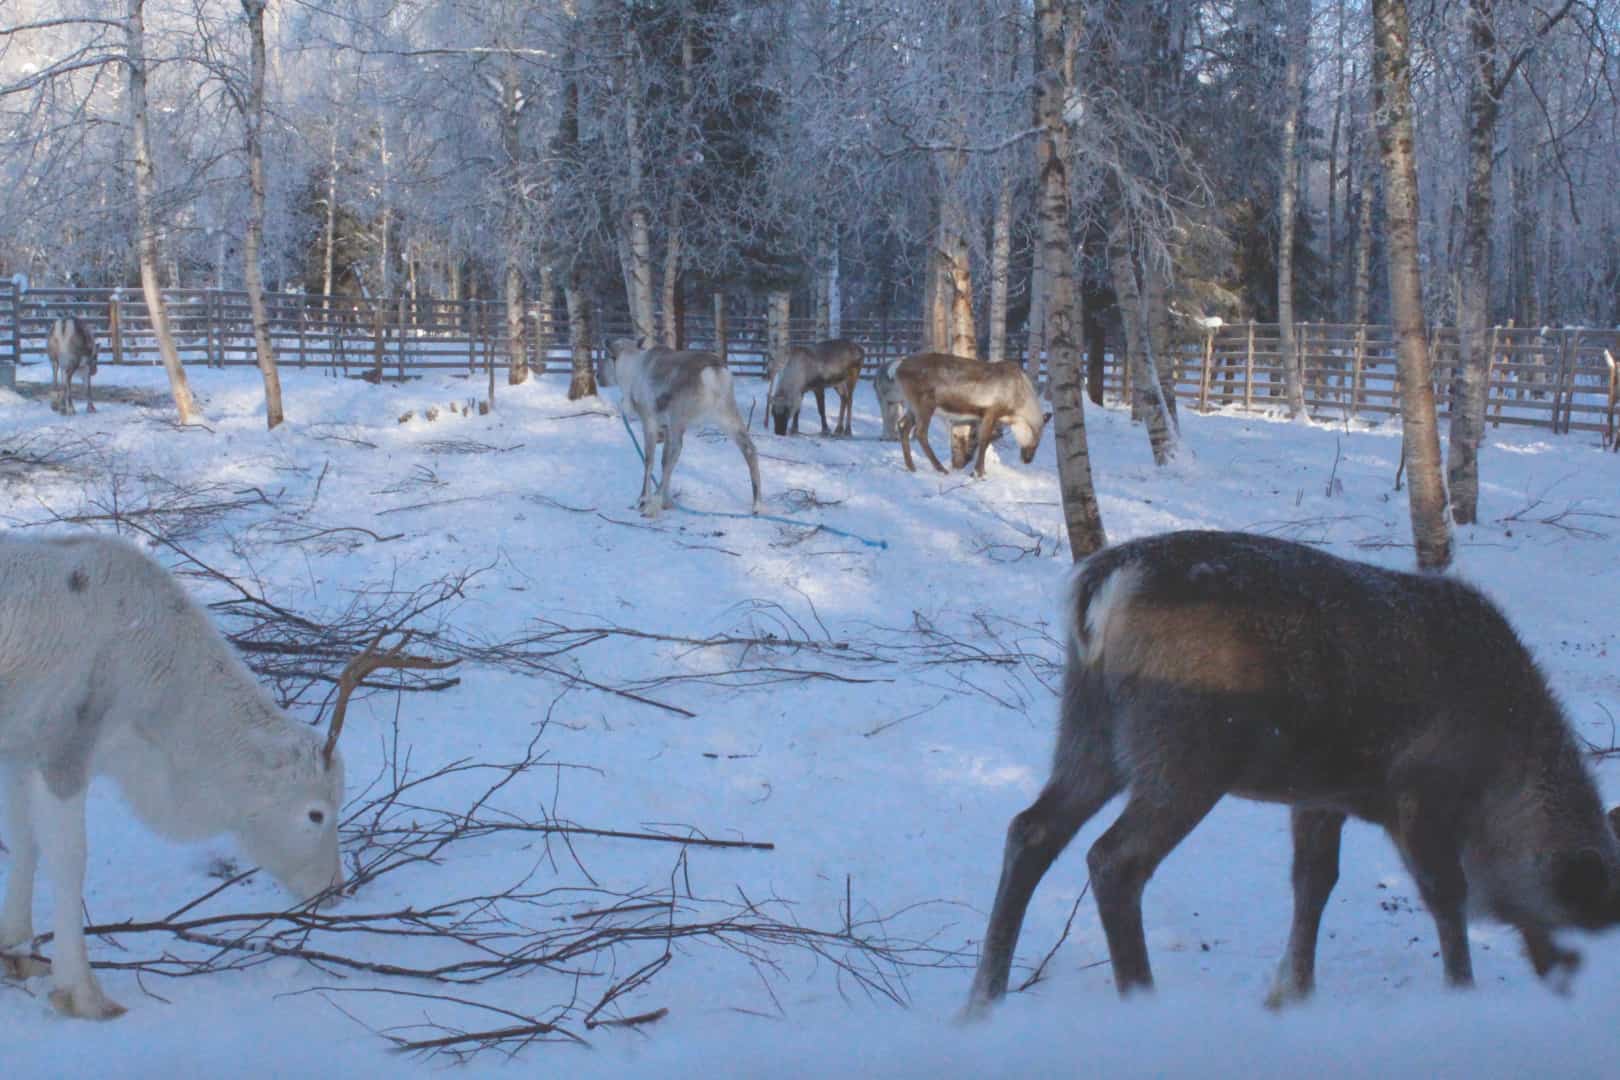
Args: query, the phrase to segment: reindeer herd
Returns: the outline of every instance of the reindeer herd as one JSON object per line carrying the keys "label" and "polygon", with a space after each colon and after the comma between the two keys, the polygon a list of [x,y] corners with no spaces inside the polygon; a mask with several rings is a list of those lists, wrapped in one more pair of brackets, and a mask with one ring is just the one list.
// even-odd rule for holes
{"label": "reindeer herd", "polygon": [[[1156,868],[1226,794],[1287,805],[1293,818],[1292,932],[1268,1003],[1278,1006],[1313,993],[1317,933],[1339,870],[1340,831],[1349,816],[1378,825],[1389,834],[1435,923],[1445,980],[1461,987],[1473,981],[1466,920],[1484,914],[1517,929],[1536,974],[1564,986],[1580,959],[1552,935],[1563,927],[1597,930],[1620,922],[1620,811],[1605,813],[1578,741],[1546,680],[1502,613],[1475,589],[1447,577],[1398,573],[1336,558],[1305,545],[1239,533],[1179,532],[1120,543],[1082,562],[1073,580],[1056,749],[1047,786],[1007,829],[1002,869],[964,1016],[979,1017],[1004,994],[1023,917],[1040,879],[1085,822],[1119,793],[1127,802],[1086,858],[1118,992],[1151,988],[1141,897]],[[340,675],[331,728],[324,739],[278,710],[199,606],[157,562],[126,542],[103,537],[35,538],[0,532],[0,765],[10,863],[0,921],[0,973],[17,980],[51,972],[51,1003],[68,1016],[107,1019],[124,1011],[104,994],[90,967],[81,915],[86,858],[85,797],[92,776],[114,777],[136,816],[160,833],[183,839],[228,832],[302,903],[333,900],[344,885],[338,832],[345,773],[336,745],[349,692],[375,668],[443,666],[372,642]],[[646,440],[641,508],[650,515],[670,506],[670,481],[688,427],[707,420],[732,437],[748,465],[756,511],[761,500],[757,454],[735,400],[731,375],[718,355],[616,342],[611,352],[624,413],[638,416]],[[886,430],[901,439],[908,469],[913,436],[941,472],[925,432],[935,414],[977,424],[976,473],[998,424],[1007,424],[1029,463],[1047,419],[1023,369],[924,352],[884,365],[874,380]],[[768,418],[780,435],[793,429],[804,393],[815,392],[824,433],[849,435],[860,347],[836,341],[789,353],[771,379]],[[55,886],[51,962],[37,955],[31,903],[38,868]],[[70,327],[62,335],[63,382],[96,354]],[[839,417],[828,431],[824,390],[838,394]],[[662,485],[652,489],[653,450],[663,442]]]}
{"label": "reindeer herd", "polygon": [[[987,447],[1003,425],[1012,430],[1024,463],[1032,463],[1048,418],[1029,374],[1016,362],[986,363],[975,359],[924,351],[881,365],[873,378],[883,423],[883,439],[899,439],[906,469],[916,471],[910,444],[915,438],[936,470],[947,473],[928,440],[929,422],[938,414],[954,426],[971,426],[976,449],[972,455],[975,477],[984,478]],[[673,506],[669,484],[687,426],[704,419],[732,437],[744,457],[750,475],[753,513],[761,512],[761,492],[757,454],[735,401],[731,377],[722,357],[711,352],[643,346],[628,339],[616,339],[610,346],[613,382],[619,385],[623,412],[638,416],[645,438],[643,483],[638,503],[644,515],[653,516]],[[804,394],[814,393],[823,436],[852,437],[854,400],[866,354],[859,344],[843,339],[830,339],[808,347],[792,346],[769,365],[766,418],[778,436],[797,434]],[[662,480],[657,493],[652,491],[653,449],[663,440]],[[835,425],[828,427],[825,394],[831,388],[839,399]]]}

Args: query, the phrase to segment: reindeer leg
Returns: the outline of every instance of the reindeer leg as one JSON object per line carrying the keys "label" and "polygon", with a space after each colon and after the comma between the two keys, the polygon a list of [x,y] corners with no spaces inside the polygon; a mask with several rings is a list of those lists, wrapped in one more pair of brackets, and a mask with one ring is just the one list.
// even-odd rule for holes
{"label": "reindeer leg", "polygon": [[87,364],[85,371],[85,389],[86,409],[87,413],[92,413],[96,411],[93,403],[93,399],[91,389],[91,370]]}
{"label": "reindeer leg", "polygon": [[660,492],[662,509],[670,509],[674,507],[671,479],[673,471],[683,448],[685,427],[672,423],[664,432],[664,446]]}
{"label": "reindeer leg", "polygon": [[1527,953],[1536,974],[1545,981],[1558,993],[1567,995],[1571,991],[1573,979],[1581,963],[1581,953],[1558,945],[1545,927],[1522,924],[1517,927],[1525,944]]}
{"label": "reindeer leg", "polygon": [[912,412],[906,409],[901,415],[897,424],[898,436],[902,444],[903,460],[908,471],[915,472],[915,467],[911,448],[912,436],[916,426],[916,418]]}
{"label": "reindeer leg", "polygon": [[977,445],[975,459],[974,475],[979,479],[983,479],[985,475],[985,459],[988,447],[995,430],[995,426],[1000,422],[1000,415],[992,411],[984,413],[977,428]]}
{"label": "reindeer leg", "polygon": [[945,474],[949,471],[942,465],[932,449],[928,439],[928,431],[934,409],[929,408],[916,415],[916,432],[917,438],[931,464],[940,473]]}
{"label": "reindeer leg", "polygon": [[32,899],[39,855],[29,810],[29,800],[22,767],[12,766],[4,770],[6,834],[10,839],[11,860],[3,905],[0,909],[0,975],[18,981],[50,972],[49,964],[32,957],[33,942]]}
{"label": "reindeer leg", "polygon": [[1293,921],[1287,950],[1266,1003],[1271,1009],[1308,998],[1314,991],[1315,952],[1322,914],[1338,876],[1341,834],[1346,815],[1337,812],[1295,809],[1290,813],[1294,846],[1292,876],[1294,899]]}
{"label": "reindeer leg", "polygon": [[125,1013],[124,1007],[106,997],[90,968],[82,921],[83,889],[86,865],[85,787],[64,797],[52,792],[42,772],[30,770],[27,780],[29,806],[47,876],[52,884],[54,915],[53,989],[49,1000],[62,1014],[87,1019],[110,1019]]}
{"label": "reindeer leg", "polygon": [[1471,959],[1466,933],[1466,906],[1467,882],[1462,865],[1458,839],[1462,831],[1455,795],[1456,784],[1449,776],[1431,774],[1409,778],[1396,797],[1396,814],[1390,831],[1436,925],[1446,981],[1455,988],[1473,986]]}
{"label": "reindeer leg", "polygon": [[1122,814],[1088,851],[1092,887],[1107,940],[1117,990],[1121,996],[1152,988],[1152,977],[1143,928],[1141,903],[1144,887],[1164,857],[1205,817],[1219,799],[1222,792],[1184,783],[1172,790],[1135,789]]}
{"label": "reindeer leg", "polygon": [[831,433],[826,420],[825,405],[825,386],[817,386],[814,391],[821,428],[821,434],[825,437]]}
{"label": "reindeer leg", "polygon": [[1013,953],[1030,899],[1042,877],[1077,832],[1122,786],[1113,763],[1094,746],[1078,740],[1062,739],[1051,779],[1033,804],[1014,817],[1007,830],[1003,866],[964,1018],[971,1019],[981,1015],[1006,992]]}
{"label": "reindeer leg", "polygon": [[644,478],[637,506],[646,514],[650,499],[655,497],[652,491],[652,481],[653,459],[658,439],[658,430],[656,420],[649,411],[637,409],[642,427]]}

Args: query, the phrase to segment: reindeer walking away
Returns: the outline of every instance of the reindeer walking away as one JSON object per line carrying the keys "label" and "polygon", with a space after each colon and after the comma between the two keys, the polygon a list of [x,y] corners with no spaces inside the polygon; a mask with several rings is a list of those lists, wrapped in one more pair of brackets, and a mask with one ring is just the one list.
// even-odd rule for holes
{"label": "reindeer walking away", "polygon": [[940,353],[917,353],[902,359],[894,374],[907,408],[898,425],[906,469],[915,471],[910,441],[914,432],[930,463],[941,473],[947,472],[928,442],[928,426],[936,412],[955,422],[970,421],[977,424],[977,449],[973,456],[975,476],[983,479],[986,450],[998,424],[1006,422],[1012,430],[1025,464],[1032,463],[1047,419],[1031,379],[1016,361],[991,363]]}
{"label": "reindeer walking away", "polygon": [[[650,517],[674,506],[671,477],[681,452],[687,428],[705,420],[729,435],[742,453],[750,475],[753,514],[762,510],[761,484],[756,451],[735,401],[732,377],[723,360],[713,352],[675,351],[659,345],[643,350],[627,339],[612,341],[613,383],[620,388],[622,411],[638,415],[643,430],[643,482],[638,504],[643,515]],[[653,455],[659,440],[664,441],[661,482],[657,491],[652,488]]]}
{"label": "reindeer walking away", "polygon": [[1435,922],[1446,980],[1457,987],[1472,984],[1466,912],[1484,913],[1517,928],[1536,974],[1563,982],[1577,967],[1580,956],[1553,941],[1557,927],[1597,929],[1620,922],[1620,844],[1557,699],[1504,616],[1478,591],[1452,578],[1394,572],[1340,559],[1302,544],[1238,533],[1179,532],[1129,542],[1092,555],[1076,572],[1056,752],[1045,790],[1009,825],[1000,879],[966,1013],[976,1016],[1003,995],[1025,910],[1042,876],[1084,823],[1118,792],[1129,795],[1123,812],[1090,848],[1087,863],[1119,993],[1153,985],[1142,922],[1142,892],[1159,864],[1226,794],[1288,804],[1292,813],[1294,907],[1291,934],[1268,1003],[1278,1005],[1313,993],[1316,941],[1324,908],[1337,879],[1342,825],[1352,814],[1387,830]]}
{"label": "reindeer walking away", "polygon": [[[851,436],[855,392],[864,360],[864,350],[855,342],[844,339],[829,339],[808,347],[790,347],[781,368],[772,375],[767,407],[779,436],[788,434],[790,421],[792,433],[799,433],[799,411],[805,392],[814,392],[823,435]],[[839,408],[835,426],[829,431],[825,407],[825,391],[830,387],[838,394]]]}
{"label": "reindeer walking away", "polygon": [[81,369],[84,374],[84,389],[87,412],[95,412],[91,387],[91,376],[98,371],[99,345],[93,332],[83,320],[73,316],[56,319],[49,333],[46,350],[52,369],[53,411],[65,414],[73,414],[71,379]]}
{"label": "reindeer walking away", "polygon": [[54,886],[53,1006],[69,1016],[106,1020],[126,1011],[106,996],[90,967],[81,918],[87,847],[85,813],[87,789],[94,775],[113,776],[137,818],[161,834],[186,841],[233,832],[247,854],[299,899],[316,898],[343,883],[337,829],[344,788],[344,764],[335,747],[344,703],[362,674],[379,666],[447,666],[368,650],[344,672],[328,737],[287,717],[268,697],[209,619],[162,567],[132,545],[108,537],[23,538],[0,534],[0,778],[5,790],[5,835],[11,853],[0,923],[0,973],[17,980],[46,972],[33,953],[32,894],[37,869],[42,867]]}

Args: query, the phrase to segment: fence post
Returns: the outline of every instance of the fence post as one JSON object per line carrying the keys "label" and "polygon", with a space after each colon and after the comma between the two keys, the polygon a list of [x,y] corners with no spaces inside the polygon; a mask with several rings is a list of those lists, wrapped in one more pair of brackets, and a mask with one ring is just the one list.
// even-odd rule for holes
{"label": "fence post", "polygon": [[1361,398],[1366,347],[1367,327],[1365,323],[1357,324],[1352,367],[1352,376],[1349,406],[1351,416],[1357,415],[1361,406]]}
{"label": "fence post", "polygon": [[1207,412],[1212,373],[1213,351],[1215,331],[1211,328],[1207,333],[1199,386],[1199,392],[1197,408],[1199,412]]}
{"label": "fence post", "polygon": [[383,377],[383,369],[385,349],[384,306],[379,299],[373,299],[372,303],[373,325],[373,353],[375,382],[380,385]]}
{"label": "fence post", "polygon": [[401,381],[405,379],[406,353],[408,345],[406,327],[406,296],[402,293],[398,298],[397,310],[398,314],[396,333],[398,346],[397,355],[398,374]]}
{"label": "fence post", "polygon": [[1255,324],[1252,318],[1248,321],[1247,345],[1245,367],[1245,378],[1243,404],[1246,411],[1252,409],[1254,374],[1255,350]]}
{"label": "fence post", "polygon": [[0,285],[0,289],[4,289],[8,299],[10,328],[10,359],[0,364],[0,388],[15,389],[15,368],[20,359],[20,314],[19,291],[15,281]]}

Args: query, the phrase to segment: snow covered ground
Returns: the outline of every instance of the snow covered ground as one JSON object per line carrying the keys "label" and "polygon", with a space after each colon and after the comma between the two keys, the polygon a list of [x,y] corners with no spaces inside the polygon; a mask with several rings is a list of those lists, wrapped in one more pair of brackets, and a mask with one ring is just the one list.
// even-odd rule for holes
{"label": "snow covered ground", "polygon": [[[1147,890],[1146,918],[1159,995],[1120,1004],[1089,895],[1038,986],[1010,997],[986,1025],[954,1027],[998,869],[1004,827],[1043,782],[1055,714],[1051,685],[1067,568],[1050,438],[1031,467],[995,450],[985,483],[903,471],[897,444],[880,442],[871,388],[861,387],[854,440],[757,435],[769,511],[886,541],[888,548],[768,521],[677,513],[647,524],[630,509],[641,471],[622,424],[606,405],[568,403],[559,375],[501,390],[492,415],[452,413],[482,387],[446,374],[388,387],[284,370],[288,424],[267,434],[255,372],[192,370],[208,429],[173,430],[159,369],[104,369],[100,382],[158,394],[64,420],[36,401],[0,391],[0,447],[88,438],[64,469],[0,469],[0,526],[13,528],[161,502],[173,489],[264,493],[203,523],[183,544],[195,556],[306,616],[343,611],[359,588],[409,589],[462,570],[479,570],[440,628],[465,640],[508,641],[545,621],[692,637],[796,632],[878,655],[864,664],[827,651],[691,646],[612,635],[560,658],[576,675],[687,711],[691,716],[540,675],[468,665],[451,691],[358,700],[344,738],[354,792],[379,774],[394,736],[414,775],[459,759],[509,763],[536,737],[546,761],[495,796],[502,810],[600,828],[773,842],[774,851],[728,850],[576,835],[568,848],[514,833],[466,844],[345,900],[339,911],[385,911],[526,885],[765,902],[808,929],[883,918],[880,936],[937,947],[894,975],[905,1007],[866,992],[832,964],[785,945],[751,956],[697,936],[674,946],[671,963],[601,1015],[669,1014],[646,1027],[582,1029],[592,1046],[530,1045],[517,1064],[572,1075],[970,1076],[1075,1073],[1170,1075],[1615,1075],[1620,935],[1579,942],[1587,961],[1568,999],[1537,985],[1511,932],[1488,924],[1472,930],[1478,992],[1444,991],[1432,926],[1388,841],[1365,824],[1347,829],[1341,877],[1325,918],[1316,1001],[1278,1016],[1260,1006],[1288,929],[1287,812],[1229,799],[1172,855]],[[132,1011],[100,1026],[55,1018],[40,983],[0,986],[0,1058],[5,1076],[307,1075],[442,1070],[446,1059],[395,1058],[374,1030],[423,1023],[486,1029],[506,1021],[444,1003],[355,990],[444,992],[538,1017],[573,999],[589,1004],[626,971],[533,972],[457,989],[277,959],[250,970],[183,979],[103,971],[105,988]],[[1113,540],[1181,527],[1233,527],[1291,537],[1391,567],[1411,566],[1405,494],[1391,490],[1400,442],[1395,426],[1301,425],[1247,415],[1183,416],[1185,450],[1169,470],[1151,466],[1145,434],[1116,409],[1087,412],[1104,521]],[[1496,597],[1544,665],[1582,736],[1608,747],[1620,709],[1620,456],[1600,452],[1596,438],[1507,429],[1489,433],[1479,526],[1458,530],[1458,571]],[[127,822],[113,789],[92,796],[88,910],[95,923],[160,917],[207,891],[231,844],[172,845]],[[1085,884],[1084,851],[1116,811],[1109,807],[1084,830],[1036,893],[1019,947],[1024,974],[1055,944]],[[685,508],[733,513],[747,508],[747,478],[736,450],[720,437],[692,437],[675,478]],[[224,891],[197,912],[274,911],[286,898],[257,877]],[[416,963],[440,947],[387,938],[348,947],[375,961]],[[543,930],[603,902],[583,892],[521,915]],[[465,809],[489,778],[458,773],[435,788],[432,805]],[[169,946],[92,939],[92,958],[113,961]],[[1620,801],[1620,765],[1597,766],[1608,802]],[[475,1074],[512,1068],[498,1052],[473,1059]],[[745,415],[763,384],[738,380]],[[206,601],[224,598],[219,586],[187,579]],[[631,967],[660,953],[623,953]]]}

